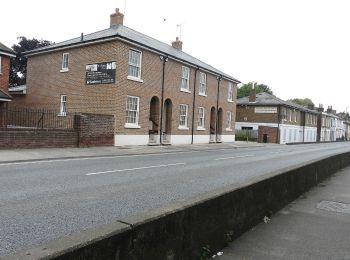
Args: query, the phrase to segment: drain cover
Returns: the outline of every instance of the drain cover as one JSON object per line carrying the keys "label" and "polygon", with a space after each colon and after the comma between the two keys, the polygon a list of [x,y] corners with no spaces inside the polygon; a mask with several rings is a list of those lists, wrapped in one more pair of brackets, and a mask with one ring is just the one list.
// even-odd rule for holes
{"label": "drain cover", "polygon": [[350,214],[350,204],[343,203],[331,201],[322,201],[317,204],[317,209],[326,210],[328,211],[341,213]]}

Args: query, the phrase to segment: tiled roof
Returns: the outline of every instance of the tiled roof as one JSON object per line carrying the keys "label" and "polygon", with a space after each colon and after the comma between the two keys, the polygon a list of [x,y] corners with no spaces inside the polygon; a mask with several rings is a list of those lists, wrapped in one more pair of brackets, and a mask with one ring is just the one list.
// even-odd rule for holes
{"label": "tiled roof", "polygon": [[285,106],[304,111],[312,113],[318,113],[317,111],[313,110],[311,110],[305,107],[291,102],[285,101],[277,97],[265,92],[261,92],[261,93],[256,94],[256,102],[249,102],[249,97],[245,97],[238,99],[237,100],[237,104],[240,105],[273,105],[271,106],[277,105],[281,105]]}
{"label": "tiled roof", "polygon": [[0,42],[0,52],[2,52],[10,54],[15,55],[15,52],[11,49],[7,47],[3,44]]}
{"label": "tiled roof", "polygon": [[180,50],[178,50],[171,46],[153,38],[122,25],[116,25],[107,29],[93,33],[89,34],[83,36],[83,42],[80,37],[47,46],[30,51],[29,51],[24,54],[34,54],[46,51],[48,51],[90,42],[112,38],[119,38],[128,40],[132,42],[149,48],[162,53],[169,56],[189,63],[215,73],[223,76],[237,83],[241,83],[238,80],[209,65],[190,55]]}

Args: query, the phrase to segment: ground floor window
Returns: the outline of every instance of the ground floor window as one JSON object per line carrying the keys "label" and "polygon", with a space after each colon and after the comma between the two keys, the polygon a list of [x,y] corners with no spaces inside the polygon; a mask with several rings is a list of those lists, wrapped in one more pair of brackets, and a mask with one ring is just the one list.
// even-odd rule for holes
{"label": "ground floor window", "polygon": [[226,129],[231,129],[232,127],[232,112],[230,111],[227,112],[226,121]]}
{"label": "ground floor window", "polygon": [[61,95],[60,98],[60,114],[58,115],[62,116],[66,116],[67,110],[67,96],[65,95]]}
{"label": "ground floor window", "polygon": [[188,124],[188,105],[184,104],[180,104],[180,117],[179,126],[183,128],[187,128]]}
{"label": "ground floor window", "polygon": [[203,107],[199,107],[198,112],[198,128],[204,128],[205,124],[205,111]]}
{"label": "ground floor window", "polygon": [[139,102],[140,98],[139,97],[131,96],[127,96],[126,109],[126,125],[131,125],[138,126],[139,120]]}

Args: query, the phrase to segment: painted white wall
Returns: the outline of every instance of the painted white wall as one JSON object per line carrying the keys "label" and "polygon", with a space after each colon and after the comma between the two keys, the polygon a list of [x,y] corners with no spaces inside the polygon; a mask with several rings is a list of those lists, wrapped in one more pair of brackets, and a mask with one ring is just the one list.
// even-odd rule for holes
{"label": "painted white wall", "polygon": [[191,135],[171,135],[171,144],[177,145],[182,144],[191,144]]}
{"label": "painted white wall", "polygon": [[247,122],[236,122],[236,124],[235,129],[237,130],[241,130],[243,126],[244,127],[253,127],[253,130],[258,130],[259,125],[260,126],[277,127],[278,127],[278,124],[274,123],[263,123]]}
{"label": "painted white wall", "polygon": [[193,139],[193,143],[196,144],[209,143],[210,139],[210,135],[194,135]]}
{"label": "painted white wall", "polygon": [[235,142],[235,135],[222,135],[221,137],[221,141],[224,143],[231,142]]}
{"label": "painted white wall", "polygon": [[147,145],[149,141],[149,135],[115,135],[115,141],[114,145],[116,146],[135,145]]}

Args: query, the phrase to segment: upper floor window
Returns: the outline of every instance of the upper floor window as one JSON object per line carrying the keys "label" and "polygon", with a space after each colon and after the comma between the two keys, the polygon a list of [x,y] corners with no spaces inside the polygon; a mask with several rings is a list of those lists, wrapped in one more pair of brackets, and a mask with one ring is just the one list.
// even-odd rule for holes
{"label": "upper floor window", "polygon": [[294,111],[294,122],[297,122],[297,113],[298,113],[295,109]]}
{"label": "upper floor window", "polygon": [[141,71],[142,57],[142,53],[143,52],[131,49],[129,51],[129,59],[128,76],[130,77],[138,79],[141,79]]}
{"label": "upper floor window", "polygon": [[61,95],[60,98],[60,111],[59,115],[62,116],[66,116],[67,110],[67,96],[65,95]]}
{"label": "upper floor window", "polygon": [[61,70],[62,72],[70,70],[69,69],[69,53],[63,53],[62,60],[62,70]]}
{"label": "upper floor window", "polygon": [[190,69],[188,67],[182,66],[182,70],[181,85],[181,90],[188,91],[189,91],[189,81]]}
{"label": "upper floor window", "polygon": [[228,99],[227,97],[228,101],[233,101],[233,85],[230,81],[228,84]]}
{"label": "upper floor window", "polygon": [[205,125],[205,112],[204,107],[199,107],[198,110],[198,129],[204,129]]}
{"label": "upper floor window", "polygon": [[206,78],[206,74],[202,72],[200,72],[200,76],[199,89],[199,94],[202,95],[206,95],[206,83],[207,79]]}
{"label": "upper floor window", "polygon": [[227,130],[231,130],[232,128],[232,112],[230,111],[227,112],[226,124],[226,128]]}
{"label": "upper floor window", "polygon": [[140,98],[139,97],[131,96],[127,96],[126,109],[126,122],[125,126],[127,127],[138,126],[139,118],[139,102]]}
{"label": "upper floor window", "polygon": [[0,55],[0,74],[2,74],[2,57]]}
{"label": "upper floor window", "polygon": [[180,116],[179,127],[182,128],[187,128],[188,126],[188,105],[182,104],[180,104]]}

